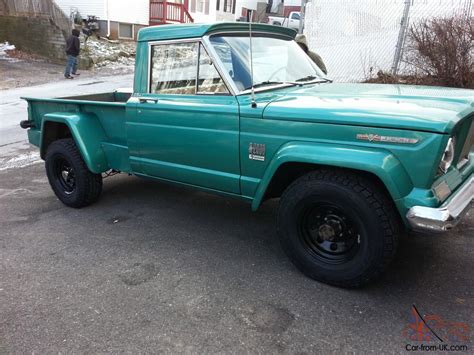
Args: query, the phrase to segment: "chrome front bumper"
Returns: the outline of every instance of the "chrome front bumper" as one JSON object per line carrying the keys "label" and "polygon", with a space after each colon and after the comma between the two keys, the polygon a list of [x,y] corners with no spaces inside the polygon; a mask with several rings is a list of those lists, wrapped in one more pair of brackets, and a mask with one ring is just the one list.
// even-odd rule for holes
{"label": "chrome front bumper", "polygon": [[450,199],[438,208],[434,208],[419,206],[411,207],[406,216],[409,224],[413,230],[427,232],[444,232],[453,228],[460,220],[465,213],[473,206],[474,194],[474,177],[472,177],[462,185]]}

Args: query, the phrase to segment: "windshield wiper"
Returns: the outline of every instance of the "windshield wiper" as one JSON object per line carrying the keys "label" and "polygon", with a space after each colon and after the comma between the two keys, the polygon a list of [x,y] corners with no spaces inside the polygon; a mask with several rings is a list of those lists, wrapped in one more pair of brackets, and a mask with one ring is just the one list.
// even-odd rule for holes
{"label": "windshield wiper", "polygon": [[[328,82],[332,82],[332,80],[318,77],[311,75],[295,80],[295,82],[299,83],[306,82],[318,82],[323,83]],[[316,80],[316,79],[320,79],[321,80]]]}
{"label": "windshield wiper", "polygon": [[[290,82],[272,81],[265,81],[253,85],[254,88],[270,85],[287,84],[293,85],[295,84]],[[243,90],[248,90],[252,88],[252,86],[248,87]]]}
{"label": "windshield wiper", "polygon": [[318,77],[311,75],[295,80],[295,82],[302,82],[311,80],[318,79]]}

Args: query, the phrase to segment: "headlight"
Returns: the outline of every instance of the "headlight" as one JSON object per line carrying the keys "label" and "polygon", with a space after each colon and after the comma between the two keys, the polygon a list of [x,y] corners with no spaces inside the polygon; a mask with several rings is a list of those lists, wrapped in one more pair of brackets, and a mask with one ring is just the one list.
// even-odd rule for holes
{"label": "headlight", "polygon": [[444,152],[439,166],[439,170],[443,173],[446,173],[449,168],[451,165],[454,159],[454,154],[455,142],[454,138],[449,138],[447,145]]}

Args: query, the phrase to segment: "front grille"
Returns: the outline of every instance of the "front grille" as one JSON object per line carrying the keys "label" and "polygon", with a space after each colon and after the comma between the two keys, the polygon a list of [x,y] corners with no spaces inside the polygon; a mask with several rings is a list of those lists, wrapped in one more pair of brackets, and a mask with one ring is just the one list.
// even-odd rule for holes
{"label": "front grille", "polygon": [[472,120],[471,119],[469,131],[460,154],[458,160],[457,168],[460,169],[469,161],[469,155],[473,145],[474,145],[474,124]]}

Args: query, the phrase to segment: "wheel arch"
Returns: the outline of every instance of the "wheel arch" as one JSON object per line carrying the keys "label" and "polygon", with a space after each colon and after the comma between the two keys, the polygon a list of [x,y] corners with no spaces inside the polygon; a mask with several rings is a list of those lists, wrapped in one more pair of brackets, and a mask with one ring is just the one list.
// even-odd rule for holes
{"label": "wheel arch", "polygon": [[380,185],[390,198],[394,201],[407,195],[413,189],[413,184],[408,174],[398,159],[388,151],[383,149],[371,148],[356,146],[344,146],[332,144],[306,143],[286,143],[274,156],[270,162],[257,188],[252,204],[252,210],[256,210],[265,199],[279,196],[296,179],[308,172],[320,168],[335,168],[360,174]]}
{"label": "wheel arch", "polygon": [[42,121],[40,145],[40,154],[42,159],[44,159],[49,145],[56,140],[64,138],[73,138],[79,150],[89,170],[94,173],[101,173],[109,169],[107,159],[100,143],[106,140],[106,135],[103,128],[95,115],[88,113],[62,113],[50,113],[45,115]]}

